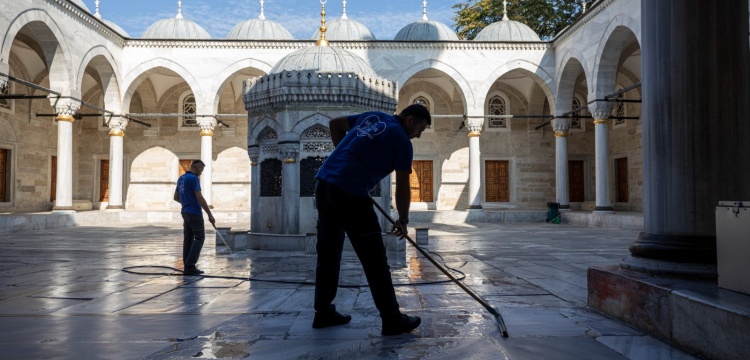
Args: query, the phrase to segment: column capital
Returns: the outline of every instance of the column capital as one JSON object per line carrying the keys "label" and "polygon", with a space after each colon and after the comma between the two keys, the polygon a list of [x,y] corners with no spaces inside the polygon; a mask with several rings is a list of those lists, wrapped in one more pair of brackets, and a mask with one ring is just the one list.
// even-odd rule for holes
{"label": "column capital", "polygon": [[113,116],[109,121],[108,125],[109,129],[109,136],[124,136],[124,132],[126,127],[128,123],[128,119],[120,117]]}
{"label": "column capital", "polygon": [[567,118],[556,118],[551,121],[551,125],[557,138],[559,133],[561,137],[562,136],[568,136],[569,131],[571,126],[571,119]]}
{"label": "column capital", "polygon": [[589,110],[591,113],[595,124],[600,123],[607,123],[612,111],[613,107],[613,103],[606,101],[596,101],[589,105]]}
{"label": "column capital", "polygon": [[251,166],[257,166],[257,162],[259,157],[260,151],[259,145],[255,144],[257,145],[249,145],[248,148],[248,155],[251,162]]}
{"label": "column capital", "polygon": [[484,117],[474,117],[466,119],[466,127],[469,132],[467,137],[477,137],[481,136],[481,131],[483,127],[484,121]]}
{"label": "column capital", "polygon": [[57,114],[56,121],[61,121],[74,122],[74,116],[80,107],[80,102],[76,101],[72,99],[59,99],[56,101],[53,100],[53,106],[55,107]]}
{"label": "column capital", "polygon": [[300,143],[297,141],[288,141],[286,142],[281,142],[278,144],[279,148],[279,152],[281,153],[282,157],[282,163],[295,163],[299,154],[300,147]]}
{"label": "column capital", "polygon": [[201,129],[200,136],[213,136],[213,131],[217,124],[215,117],[211,116],[206,116],[197,118],[198,124]]}

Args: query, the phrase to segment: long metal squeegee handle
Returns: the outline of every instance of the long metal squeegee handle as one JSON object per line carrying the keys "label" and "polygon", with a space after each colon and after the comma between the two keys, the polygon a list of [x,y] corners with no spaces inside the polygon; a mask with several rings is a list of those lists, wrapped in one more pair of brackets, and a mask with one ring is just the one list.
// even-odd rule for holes
{"label": "long metal squeegee handle", "polygon": [[[489,311],[495,318],[501,331],[502,336],[508,337],[508,332],[502,317],[499,311],[478,295],[475,291],[464,284],[432,257],[407,234],[405,234],[405,237],[411,245],[415,248],[436,267],[448,277],[457,285]],[[388,220],[391,224],[395,226],[395,221],[372,197],[371,199],[374,205]]]}

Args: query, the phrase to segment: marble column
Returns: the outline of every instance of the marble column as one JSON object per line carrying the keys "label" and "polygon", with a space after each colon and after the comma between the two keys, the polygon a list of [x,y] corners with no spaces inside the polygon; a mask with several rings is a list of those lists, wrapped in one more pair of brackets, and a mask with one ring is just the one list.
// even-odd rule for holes
{"label": "marble column", "polygon": [[258,221],[259,216],[255,215],[261,210],[258,208],[260,189],[260,172],[258,162],[260,151],[259,145],[248,145],[248,155],[250,160],[251,170],[250,199],[250,232],[263,232]]}
{"label": "marble column", "polygon": [[213,152],[212,143],[213,131],[216,125],[216,120],[212,117],[202,117],[198,120],[201,130],[200,134],[201,138],[201,160],[206,165],[201,176],[201,182],[202,194],[210,208],[213,208],[212,195],[212,166]]}
{"label": "marble column", "polygon": [[300,146],[299,141],[287,141],[283,142],[279,141],[279,147],[282,157],[282,203],[283,228],[282,233],[287,234],[297,234],[299,231],[300,185],[300,179],[298,158]]}
{"label": "marble column", "polygon": [[568,154],[567,140],[571,124],[571,120],[566,118],[556,118],[552,121],[552,125],[556,142],[556,153],[555,157],[556,163],[556,201],[559,205],[560,209],[570,209],[569,192]]}
{"label": "marble column", "polygon": [[[0,61],[0,72],[6,74],[10,74],[10,71],[9,64],[4,62]],[[0,89],[1,89],[8,83],[9,79],[8,77],[0,75]]]}
{"label": "marble column", "polygon": [[481,209],[481,186],[482,182],[481,175],[481,158],[480,139],[482,127],[485,119],[481,117],[473,117],[466,120],[469,140],[469,200],[468,209]]}
{"label": "marble column", "polygon": [[609,163],[608,132],[610,124],[609,118],[613,107],[612,103],[604,101],[596,101],[588,107],[594,119],[595,133],[595,170],[596,200],[594,213],[612,213],[613,211],[610,200]]}
{"label": "marble column", "polygon": [[114,117],[109,121],[110,149],[109,156],[110,160],[109,171],[109,190],[107,210],[124,210],[123,200],[123,143],[125,134],[124,131],[128,123],[127,118]]}
{"label": "marble column", "polygon": [[52,104],[56,107],[57,116],[55,120],[58,127],[57,158],[56,191],[55,205],[52,211],[72,211],[73,184],[72,180],[73,172],[73,129],[74,115],[80,106],[79,102],[69,99],[61,99]]}
{"label": "marble column", "polygon": [[[719,201],[741,201],[750,199],[750,104],[748,29],[748,1],[642,0],[642,86],[644,230],[629,249],[634,257],[671,262],[716,264],[716,237],[715,208]],[[631,256],[624,264],[634,261]]]}

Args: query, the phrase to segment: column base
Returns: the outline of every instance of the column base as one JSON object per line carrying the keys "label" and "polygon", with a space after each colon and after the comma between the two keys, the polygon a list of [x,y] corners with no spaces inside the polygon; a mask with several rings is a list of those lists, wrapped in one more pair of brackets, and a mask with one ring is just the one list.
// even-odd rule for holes
{"label": "column base", "polygon": [[717,279],[717,266],[713,264],[689,263],[680,263],[637,257],[632,255],[623,259],[619,266],[624,269],[661,277],[699,279]]}
{"label": "column base", "polygon": [[610,206],[595,206],[593,212],[596,213],[614,213],[614,208]]}
{"label": "column base", "polygon": [[569,209],[572,207],[568,204],[564,205],[560,204],[562,205],[559,205],[559,209],[563,210],[565,209]]}
{"label": "column base", "polygon": [[642,232],[634,243],[630,245],[629,249],[631,254],[636,257],[667,261],[667,262],[690,263],[717,264],[716,237],[710,236],[673,235],[653,234]]}
{"label": "column base", "polygon": [[75,212],[75,208],[72,206],[55,206],[52,208],[52,212]]}
{"label": "column base", "polygon": [[126,208],[122,205],[109,205],[105,208],[108,210],[123,210]]}
{"label": "column base", "polygon": [[467,210],[481,210],[482,208],[482,206],[480,205],[471,205],[467,207]]}

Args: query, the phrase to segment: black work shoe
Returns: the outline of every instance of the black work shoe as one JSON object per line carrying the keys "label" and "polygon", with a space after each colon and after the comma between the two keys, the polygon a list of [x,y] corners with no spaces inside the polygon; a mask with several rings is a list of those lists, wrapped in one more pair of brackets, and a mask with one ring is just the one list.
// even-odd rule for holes
{"label": "black work shoe", "polygon": [[409,316],[405,314],[399,314],[401,315],[392,319],[383,319],[381,334],[385,336],[397,335],[410,332],[418,327],[421,323],[421,318],[417,316]]}
{"label": "black work shoe", "polygon": [[349,323],[351,320],[351,316],[346,314],[342,314],[336,311],[328,313],[316,312],[312,326],[314,329],[319,329],[331,326],[343,325]]}
{"label": "black work shoe", "polygon": [[194,275],[200,275],[204,273],[205,272],[197,268],[187,268],[183,271],[183,275],[189,276]]}

